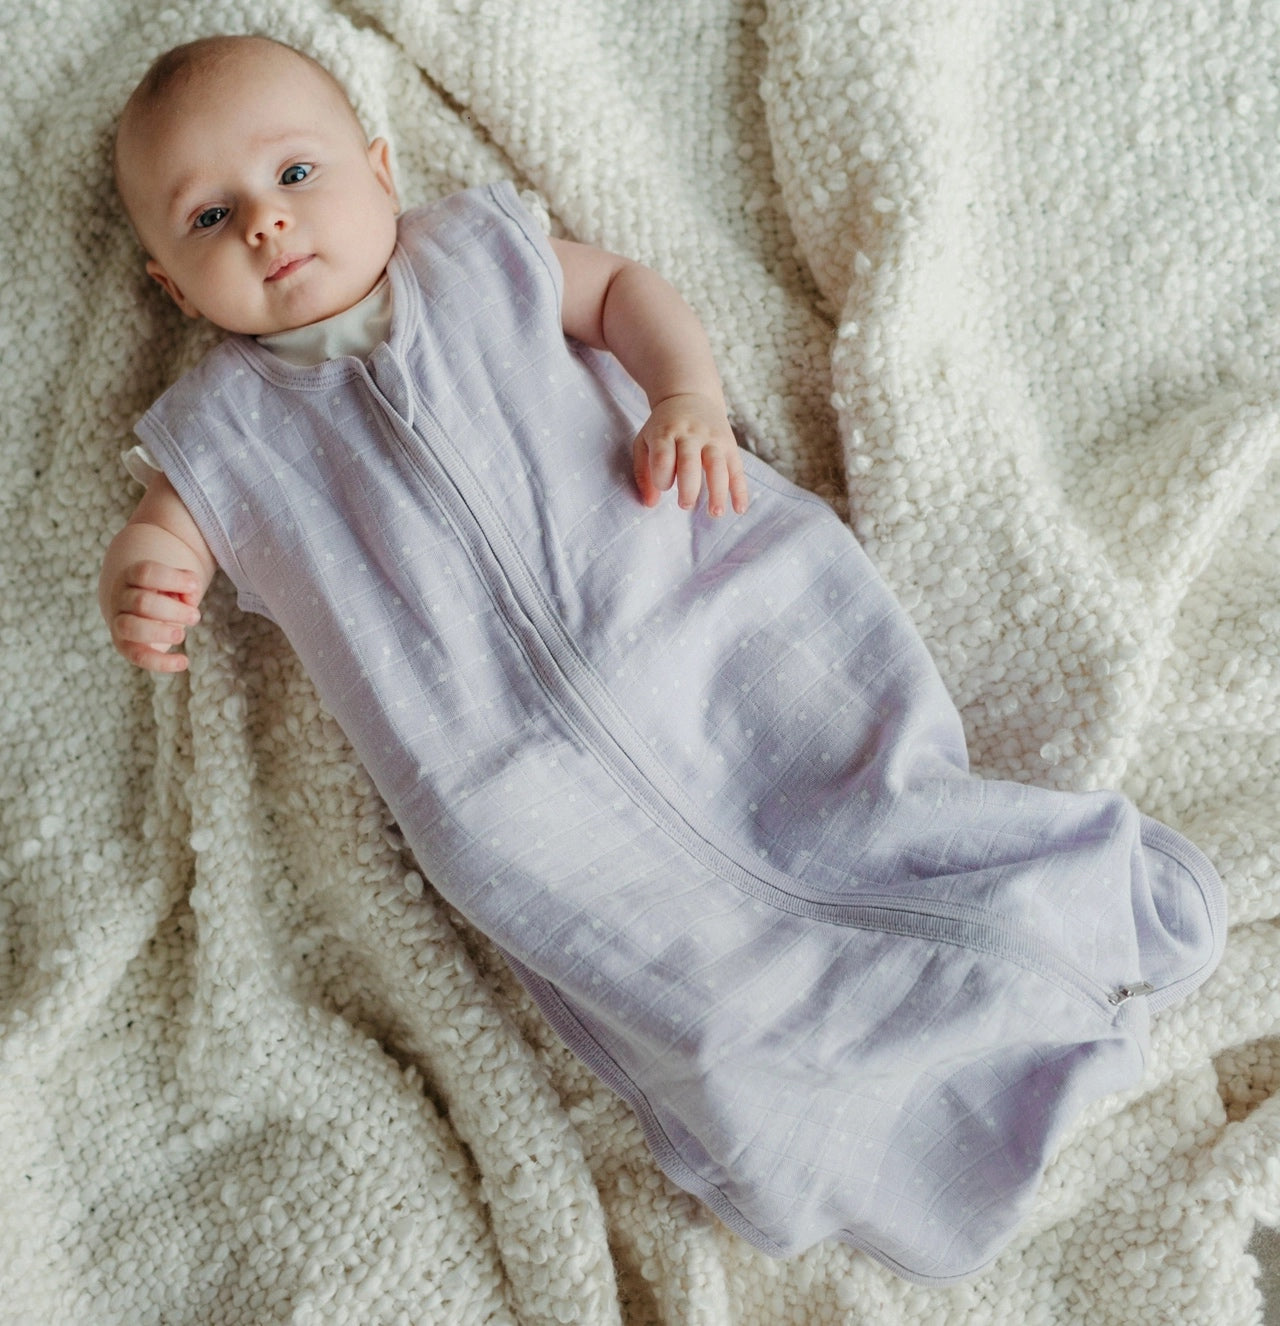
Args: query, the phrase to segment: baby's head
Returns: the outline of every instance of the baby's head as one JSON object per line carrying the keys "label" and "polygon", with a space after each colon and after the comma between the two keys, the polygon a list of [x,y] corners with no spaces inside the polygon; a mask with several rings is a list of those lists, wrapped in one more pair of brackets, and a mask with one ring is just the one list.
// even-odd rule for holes
{"label": "baby's head", "polygon": [[361,300],[379,280],[395,245],[398,204],[384,139],[369,143],[342,88],[323,67],[288,46],[260,37],[209,37],[161,55],[132,94],[123,111],[116,141],[116,183],[133,226],[148,254],[147,271],[190,317],[202,316],[225,330],[261,335],[301,326],[342,311]]}

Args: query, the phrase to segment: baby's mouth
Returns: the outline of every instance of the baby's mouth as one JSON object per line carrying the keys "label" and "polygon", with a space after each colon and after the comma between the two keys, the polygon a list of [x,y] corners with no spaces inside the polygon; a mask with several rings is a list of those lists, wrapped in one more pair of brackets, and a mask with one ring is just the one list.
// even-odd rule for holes
{"label": "baby's mouth", "polygon": [[276,257],[269,266],[264,281],[269,282],[274,282],[284,278],[296,271],[311,260],[314,255],[307,254],[285,253]]}

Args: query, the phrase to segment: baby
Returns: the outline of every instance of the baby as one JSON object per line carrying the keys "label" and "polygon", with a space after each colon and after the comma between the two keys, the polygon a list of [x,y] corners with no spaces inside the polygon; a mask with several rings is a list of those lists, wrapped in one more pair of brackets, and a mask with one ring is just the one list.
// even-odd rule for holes
{"label": "baby", "polygon": [[306,57],[264,39],[216,39],[163,56],[126,105],[117,146],[118,185],[156,280],[180,307],[233,333],[152,405],[138,425],[151,482],[105,559],[99,597],[117,649],[140,667],[171,672],[217,565],[235,584],[242,605],[277,621],[360,756],[435,888],[495,941],[565,1042],[634,1109],[660,1166],[743,1237],[776,1256],[837,1236],[912,1279],[943,1284],[982,1267],[1025,1216],[1055,1144],[1086,1103],[1140,1079],[1149,1014],[1194,990],[1219,960],[1226,926],[1221,883],[1198,849],[1115,793],[1063,793],[976,778],[969,772],[961,723],[922,642],[845,527],[827,507],[736,449],[707,340],[686,304],[650,270],[592,248],[547,238],[504,183],[400,214],[385,142],[367,142],[338,84]]}

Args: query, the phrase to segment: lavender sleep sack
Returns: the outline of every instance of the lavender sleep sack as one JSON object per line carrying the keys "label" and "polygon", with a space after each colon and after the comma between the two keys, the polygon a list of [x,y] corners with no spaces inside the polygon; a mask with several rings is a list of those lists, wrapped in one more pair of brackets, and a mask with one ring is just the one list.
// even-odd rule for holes
{"label": "lavender sleep sack", "polygon": [[370,357],[295,369],[243,336],[228,339],[162,397],[137,428],[194,516],[244,604],[281,625],[380,789],[435,887],[502,947],[560,1036],[635,1109],[661,1168],[752,1243],[778,1256],[841,1237],[910,1279],[941,1284],[979,1270],[1012,1235],[1065,1128],[1086,1103],[1141,1079],[1149,1013],[1194,989],[1219,959],[1225,928],[1221,883],[1197,849],[1114,794],[1062,794],[970,776],[960,721],[921,641],[845,526],[822,504],[748,457],[751,510],[719,520],[637,501],[629,445],[647,410],[642,396],[611,359],[565,341],[559,322],[559,268],[542,234],[508,184],[464,193],[404,216],[392,265],[393,331]]}

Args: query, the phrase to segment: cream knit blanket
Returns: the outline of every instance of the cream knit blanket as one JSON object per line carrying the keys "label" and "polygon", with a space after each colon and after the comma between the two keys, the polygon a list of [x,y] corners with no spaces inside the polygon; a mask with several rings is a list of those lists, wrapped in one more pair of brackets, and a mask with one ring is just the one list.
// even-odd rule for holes
{"label": "cream knit blanket", "polygon": [[[3,357],[0,890],[0,1320],[25,1326],[163,1323],[550,1323],[751,1326],[918,1323],[1248,1323],[1257,1309],[1246,1245],[1254,1220],[1280,1221],[1280,896],[1276,440],[1280,433],[1280,5],[1262,0],[696,0],[290,0],[258,2],[4,4]],[[108,183],[111,116],[154,53],[191,35],[258,26],[315,53],[347,83],[371,131],[392,137],[403,197],[416,202],[500,176],[540,192],[558,228],[653,263],[684,289],[711,329],[737,421],[760,454],[841,505],[925,634],[964,714],[979,770],[1062,787],[1115,785],[1206,848],[1228,883],[1234,928],[1222,969],[1193,999],[1160,1017],[1143,1088],[1090,1111],[1057,1157],[1031,1222],[989,1273],[950,1291],[909,1286],[838,1245],[775,1264],[731,1236],[658,1175],[627,1112],[558,1046],[489,946],[436,901],[279,635],[214,591],[189,678],[154,682],[113,656],[93,598],[100,553],[137,496],[118,464],[134,417],[209,340],[150,292]]]}

